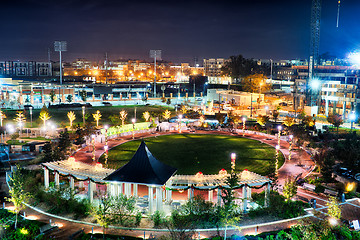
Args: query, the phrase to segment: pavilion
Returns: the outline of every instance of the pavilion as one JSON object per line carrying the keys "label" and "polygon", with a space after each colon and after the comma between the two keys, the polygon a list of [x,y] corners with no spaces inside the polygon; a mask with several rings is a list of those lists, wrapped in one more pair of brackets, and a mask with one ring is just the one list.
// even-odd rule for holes
{"label": "pavilion", "polygon": [[[226,183],[226,179],[229,175],[224,169],[219,172],[219,174],[205,175],[199,172],[195,175],[175,175],[177,169],[167,165],[155,158],[146,145],[143,140],[132,159],[127,164],[116,170],[105,168],[99,163],[91,165],[76,161],[72,156],[67,160],[53,162],[43,163],[45,188],[48,189],[50,180],[50,170],[54,172],[54,178],[55,186],[60,187],[60,175],[68,177],[70,182],[70,188],[75,189],[75,180],[77,180],[79,188],[83,188],[87,187],[87,196],[91,203],[94,199],[94,192],[98,189],[104,188],[110,195],[115,196],[122,194],[129,196],[133,196],[146,201],[147,210],[151,213],[163,210],[163,205],[171,205],[173,202],[172,193],[187,191],[187,199],[194,198],[195,191],[207,191],[208,195],[207,200],[213,202],[214,196],[214,192],[216,192],[216,204],[221,204],[222,190],[229,188]],[[268,201],[271,181],[268,178],[252,172],[245,170],[238,174],[239,180],[239,185],[232,189],[241,189],[242,210],[247,211],[249,201],[251,200],[251,189],[265,187],[266,205],[268,205]],[[139,196],[138,189],[140,186],[147,191],[148,195]]]}

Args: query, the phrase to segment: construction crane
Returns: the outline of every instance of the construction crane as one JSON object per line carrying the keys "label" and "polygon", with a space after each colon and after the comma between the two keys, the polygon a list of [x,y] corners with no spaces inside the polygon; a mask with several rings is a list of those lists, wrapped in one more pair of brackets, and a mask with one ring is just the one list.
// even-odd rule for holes
{"label": "construction crane", "polygon": [[341,1],[339,0],[338,3],[337,19],[336,27],[338,28],[339,27],[339,23],[340,11],[340,7]]}
{"label": "construction crane", "polygon": [[311,81],[315,78],[316,74],[316,66],[318,65],[320,36],[320,31],[321,9],[321,0],[312,0],[311,17],[311,23],[310,28],[311,26],[310,43],[310,54],[308,66],[308,78],[306,96],[306,100],[308,105],[312,106],[316,106],[317,98],[313,96],[315,91],[311,89]]}

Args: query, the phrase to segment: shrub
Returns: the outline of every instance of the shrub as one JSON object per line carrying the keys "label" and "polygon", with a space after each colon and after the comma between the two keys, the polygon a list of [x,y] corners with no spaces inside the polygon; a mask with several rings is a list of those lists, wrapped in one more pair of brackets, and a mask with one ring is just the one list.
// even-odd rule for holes
{"label": "shrub", "polygon": [[325,187],[320,184],[316,184],[315,191],[314,189],[315,193],[324,193],[325,189]]}
{"label": "shrub", "polygon": [[164,214],[163,213],[159,211],[155,211],[153,215],[150,216],[150,219],[153,221],[155,229],[156,228],[161,227],[165,221],[164,216]]}

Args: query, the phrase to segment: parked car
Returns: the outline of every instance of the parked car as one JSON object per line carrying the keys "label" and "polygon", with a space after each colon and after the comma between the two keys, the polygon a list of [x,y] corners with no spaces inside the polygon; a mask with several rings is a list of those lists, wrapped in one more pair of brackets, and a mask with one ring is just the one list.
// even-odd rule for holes
{"label": "parked car", "polygon": [[112,104],[108,102],[103,102],[101,103],[105,106],[112,106]]}

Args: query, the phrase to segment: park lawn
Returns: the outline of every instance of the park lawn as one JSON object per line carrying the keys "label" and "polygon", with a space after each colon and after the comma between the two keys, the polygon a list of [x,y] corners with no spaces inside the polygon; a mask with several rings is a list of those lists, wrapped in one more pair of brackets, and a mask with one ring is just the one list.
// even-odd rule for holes
{"label": "park lawn", "polygon": [[[134,112],[136,106],[136,114],[137,122],[141,122],[145,120],[142,117],[143,112],[148,111],[150,112],[161,113],[168,109],[171,111],[173,111],[172,107],[149,105],[150,106],[140,105],[128,105],[124,106],[106,106],[87,108],[86,113],[90,115],[86,121],[96,124],[92,116],[98,109],[102,116],[100,122],[101,125],[106,124],[113,125],[108,116],[114,115],[114,114],[119,116],[119,112],[123,110],[128,112],[127,118],[127,122],[130,123],[132,118],[134,118]],[[51,117],[49,121],[55,122],[58,127],[65,126],[69,126],[69,120],[66,114],[70,111],[74,111],[76,118],[72,125],[82,124],[82,109],[75,110],[69,109],[49,109],[49,113]],[[16,118],[17,110],[3,110],[7,118],[4,120],[4,124],[10,123],[15,124],[14,118]],[[42,127],[43,123],[39,118],[40,109],[34,109],[33,112],[33,127]],[[25,114],[26,120],[26,128],[29,128],[31,126],[30,121],[30,112],[26,110]]]}
{"label": "park lawn", "polygon": [[[269,175],[269,161],[275,158],[275,149],[268,145],[255,140],[235,136],[187,134],[176,134],[147,138],[144,139],[149,149],[153,154],[157,158],[161,161],[178,169],[177,174],[195,174],[200,171],[206,174],[217,174],[223,168],[230,172],[231,167],[230,154],[234,152],[237,155],[236,160],[236,171],[240,171],[247,169],[262,175]],[[109,153],[108,167],[116,169],[127,163],[135,153],[142,140],[136,140],[127,142],[111,149]],[[280,159],[279,166],[283,165],[284,159],[280,154]],[[100,160],[104,164],[104,154]]]}

